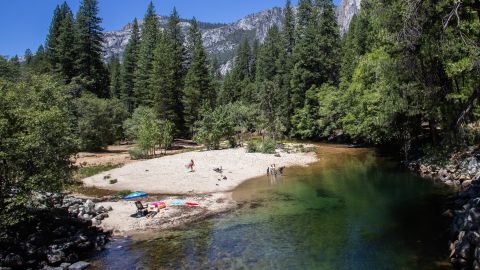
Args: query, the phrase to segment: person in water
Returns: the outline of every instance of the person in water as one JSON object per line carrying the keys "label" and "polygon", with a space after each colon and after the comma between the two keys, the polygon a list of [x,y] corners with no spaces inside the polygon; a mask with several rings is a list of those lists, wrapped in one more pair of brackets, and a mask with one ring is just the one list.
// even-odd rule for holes
{"label": "person in water", "polygon": [[283,176],[283,172],[285,167],[283,166],[279,168],[280,175]]}
{"label": "person in water", "polygon": [[270,167],[267,167],[267,177],[270,173]]}

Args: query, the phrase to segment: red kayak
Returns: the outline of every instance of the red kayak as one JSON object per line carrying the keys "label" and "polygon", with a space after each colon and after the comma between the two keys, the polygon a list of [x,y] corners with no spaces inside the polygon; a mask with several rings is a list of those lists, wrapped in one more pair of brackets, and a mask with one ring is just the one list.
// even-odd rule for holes
{"label": "red kayak", "polygon": [[198,203],[190,202],[186,202],[185,205],[190,206],[199,206],[199,204]]}

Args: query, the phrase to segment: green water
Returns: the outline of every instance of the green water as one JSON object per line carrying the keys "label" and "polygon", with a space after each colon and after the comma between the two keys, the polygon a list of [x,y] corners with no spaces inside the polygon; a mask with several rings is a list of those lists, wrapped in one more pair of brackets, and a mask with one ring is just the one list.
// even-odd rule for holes
{"label": "green water", "polygon": [[450,192],[444,187],[401,170],[394,163],[376,157],[372,150],[358,150],[321,146],[319,163],[307,168],[288,169],[285,176],[274,178],[262,177],[245,182],[232,195],[242,205],[237,210],[191,226],[187,229],[159,233],[147,241],[136,241],[125,239],[117,239],[110,243],[107,249],[96,257],[95,264],[98,269],[449,269],[446,238],[449,221],[442,218],[443,203]]}

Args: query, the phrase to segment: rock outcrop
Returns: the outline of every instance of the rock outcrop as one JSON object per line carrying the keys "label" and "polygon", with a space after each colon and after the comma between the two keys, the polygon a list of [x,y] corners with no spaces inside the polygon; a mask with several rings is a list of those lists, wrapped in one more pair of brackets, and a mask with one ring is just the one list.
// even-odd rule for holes
{"label": "rock outcrop", "polygon": [[351,21],[354,15],[358,13],[360,9],[361,0],[342,0],[337,10],[337,18],[340,29],[341,34],[343,34],[347,32]]}
{"label": "rock outcrop", "polygon": [[[283,19],[283,9],[277,7],[244,17],[236,22],[229,24],[218,24],[199,22],[199,27],[202,33],[203,41],[207,52],[211,55],[216,55],[219,59],[221,66],[221,72],[224,73],[229,70],[234,53],[237,46],[245,36],[251,41],[256,39],[261,42],[265,39],[269,28],[274,25],[281,26]],[[119,31],[104,32],[104,58],[107,59],[115,55],[122,56],[131,34],[133,23],[129,23]],[[184,34],[188,33],[190,22],[182,19],[180,25]],[[162,29],[167,25],[168,17],[163,16],[159,16],[160,25]],[[142,27],[144,21],[139,21],[139,27]]]}
{"label": "rock outcrop", "polygon": [[36,206],[28,211],[31,217],[27,222],[19,224],[10,230],[0,233],[0,269],[85,269],[89,264],[78,260],[89,255],[92,250],[102,249],[109,239],[111,233],[102,230],[94,225],[98,225],[108,214],[109,209],[96,205],[92,200],[75,198],[70,196],[65,197],[61,194],[38,194],[32,198],[32,205]]}

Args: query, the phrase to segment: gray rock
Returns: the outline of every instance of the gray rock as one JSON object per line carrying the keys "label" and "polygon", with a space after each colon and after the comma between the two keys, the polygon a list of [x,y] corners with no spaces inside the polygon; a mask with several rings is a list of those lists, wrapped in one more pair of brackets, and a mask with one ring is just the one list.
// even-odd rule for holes
{"label": "gray rock", "polygon": [[14,253],[9,253],[11,254],[6,255],[4,259],[3,260],[3,265],[16,268],[19,268],[23,266],[24,262],[23,258],[19,255]]}
{"label": "gray rock", "polygon": [[60,263],[60,267],[64,270],[67,270],[70,265],[71,267],[71,264],[69,263],[62,263],[61,265]]}
{"label": "gray rock", "polygon": [[81,270],[85,269],[90,266],[90,264],[86,262],[82,261],[78,261],[80,262],[77,262],[73,264],[68,267],[69,270]]}
{"label": "gray rock", "polygon": [[112,211],[113,210],[112,206],[108,206],[106,209],[108,210],[106,211]]}
{"label": "gray rock", "polygon": [[48,253],[47,256],[48,262],[51,264],[56,264],[64,260],[65,256],[65,253],[62,251],[53,251],[55,252]]}
{"label": "gray rock", "polygon": [[437,175],[440,180],[444,182],[445,182],[449,180],[451,180],[451,179],[450,175],[446,169],[442,169],[440,170],[439,170]]}

